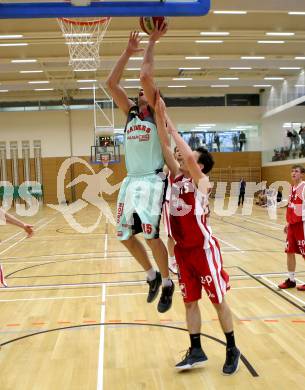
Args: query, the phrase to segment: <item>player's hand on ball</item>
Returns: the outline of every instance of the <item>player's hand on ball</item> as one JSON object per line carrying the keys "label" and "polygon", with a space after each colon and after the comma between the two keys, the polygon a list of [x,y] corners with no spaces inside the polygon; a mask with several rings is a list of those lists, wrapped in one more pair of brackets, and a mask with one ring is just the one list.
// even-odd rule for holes
{"label": "player's hand on ball", "polygon": [[155,42],[161,38],[167,31],[168,27],[167,23],[164,20],[163,22],[160,26],[157,24],[153,32],[150,34],[149,39],[151,41]]}
{"label": "player's hand on ball", "polygon": [[139,36],[139,32],[131,32],[129,38],[127,49],[128,54],[130,55],[141,52],[145,49],[139,47],[141,39]]}
{"label": "player's hand on ball", "polygon": [[34,235],[33,225],[25,224],[24,224],[23,228],[27,234],[29,239],[31,236],[32,238],[33,233]]}

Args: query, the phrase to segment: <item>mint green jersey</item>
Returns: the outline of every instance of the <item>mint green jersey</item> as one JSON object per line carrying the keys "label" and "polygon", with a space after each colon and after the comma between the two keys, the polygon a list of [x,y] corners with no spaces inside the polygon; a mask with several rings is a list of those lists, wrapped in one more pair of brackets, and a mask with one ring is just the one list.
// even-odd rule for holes
{"label": "mint green jersey", "polygon": [[125,129],[125,161],[128,175],[131,176],[146,175],[156,173],[156,171],[162,170],[164,165],[164,161],[160,141],[158,136],[157,129],[152,113],[148,110],[143,113],[139,113],[139,109],[137,106],[133,106],[128,113],[127,123]]}

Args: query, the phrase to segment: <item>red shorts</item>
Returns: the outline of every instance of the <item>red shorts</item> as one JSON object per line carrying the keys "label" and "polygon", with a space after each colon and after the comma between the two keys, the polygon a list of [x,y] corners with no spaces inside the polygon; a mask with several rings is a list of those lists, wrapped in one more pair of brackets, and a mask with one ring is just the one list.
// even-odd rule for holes
{"label": "red shorts", "polygon": [[211,302],[217,304],[221,303],[226,292],[229,288],[229,275],[224,271],[223,267],[221,254],[218,242],[214,238],[216,245],[211,246],[209,249],[203,249],[202,247],[186,248],[175,246],[175,255],[178,267],[178,274],[180,289],[183,296],[184,302],[192,302],[201,299],[202,295],[202,287],[204,288]]}
{"label": "red shorts", "polygon": [[299,222],[297,223],[288,225],[288,228],[286,240],[286,247],[285,251],[286,253],[290,253],[301,254],[305,259],[305,245],[304,226],[304,222]]}
{"label": "red shorts", "polygon": [[162,212],[163,222],[165,229],[166,234],[168,237],[172,237],[171,225],[170,224],[170,206],[168,201],[164,201]]}

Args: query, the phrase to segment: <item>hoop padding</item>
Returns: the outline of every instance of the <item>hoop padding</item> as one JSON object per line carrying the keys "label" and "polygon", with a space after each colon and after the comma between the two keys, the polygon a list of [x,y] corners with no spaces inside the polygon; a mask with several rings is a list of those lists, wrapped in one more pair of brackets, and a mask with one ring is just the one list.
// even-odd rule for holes
{"label": "hoop padding", "polygon": [[99,48],[110,22],[111,18],[107,17],[99,18],[79,18],[75,19],[63,18],[59,18],[58,22],[68,45],[70,59],[69,63],[74,69],[89,70],[95,70],[99,68],[100,64],[100,57]]}

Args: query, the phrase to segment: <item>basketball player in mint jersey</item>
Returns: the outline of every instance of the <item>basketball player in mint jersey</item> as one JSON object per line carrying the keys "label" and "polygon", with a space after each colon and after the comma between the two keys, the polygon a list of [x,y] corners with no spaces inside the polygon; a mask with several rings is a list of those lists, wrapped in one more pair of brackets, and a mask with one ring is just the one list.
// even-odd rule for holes
{"label": "basketball player in mint jersey", "polygon": [[[125,91],[120,85],[124,69],[130,57],[143,50],[139,48],[140,41],[138,32],[134,32],[130,34],[128,45],[118,60],[107,79],[107,85],[116,104],[127,115],[127,121],[125,129],[125,156],[127,175],[121,186],[117,202],[117,237],[143,268],[147,274],[147,280],[149,287],[147,302],[152,302],[157,296],[162,283],[162,293],[158,305],[158,312],[166,312],[171,307],[174,290],[174,284],[169,276],[167,249],[159,237],[159,227],[165,187],[165,182],[163,172],[164,160],[155,122],[153,110],[149,105],[143,90],[139,90],[137,104],[129,99]],[[144,237],[161,272],[154,269],[142,244],[135,236],[138,232],[143,232]]]}
{"label": "basketball player in mint jersey", "polygon": [[[172,183],[172,188],[170,204],[170,220],[173,237],[176,242],[175,250],[180,288],[185,303],[187,327],[189,332],[191,345],[184,359],[176,365],[176,370],[185,370],[205,365],[207,357],[202,349],[200,337],[201,329],[201,315],[198,302],[201,298],[202,287],[204,288],[217,313],[223,331],[227,340],[226,359],[222,371],[224,375],[233,375],[238,369],[240,356],[240,352],[236,346],[233,329],[232,314],[224,297],[229,285],[229,277],[223,268],[221,253],[217,239],[213,236],[207,218],[209,212],[208,203],[208,194],[210,190],[210,184],[206,174],[212,169],[214,162],[210,153],[201,147],[193,152],[178,133],[166,113],[165,104],[157,92],[156,107],[155,105],[156,119],[164,155],[168,167],[170,171],[170,179]],[[184,160],[179,165],[175,159],[168,144],[168,131],[172,136]]]}

